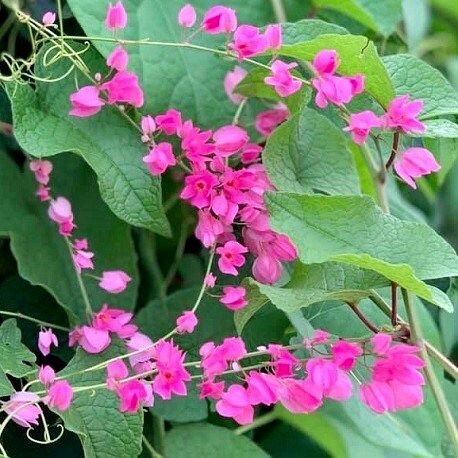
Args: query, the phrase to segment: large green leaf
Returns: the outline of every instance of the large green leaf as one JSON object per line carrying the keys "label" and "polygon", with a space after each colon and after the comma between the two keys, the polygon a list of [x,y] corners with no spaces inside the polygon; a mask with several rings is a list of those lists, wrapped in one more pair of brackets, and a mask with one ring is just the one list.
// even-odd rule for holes
{"label": "large green leaf", "polygon": [[[119,411],[119,401],[115,393],[104,388],[94,390],[88,390],[75,393],[72,403],[69,409],[65,412],[55,411],[64,421],[66,429],[75,432],[80,437],[86,458],[103,458],[136,457],[141,453],[141,440],[143,425],[143,414],[141,410],[135,414],[124,414]],[[58,376],[66,376],[71,385],[75,387],[89,386],[105,382],[106,376],[105,369],[83,373],[75,375],[70,375],[119,355],[126,351],[124,344],[116,340],[108,349],[98,355],[91,355],[78,348],[75,356],[64,370],[60,372]]]}
{"label": "large green leaf", "polygon": [[317,19],[306,19],[293,23],[288,23],[282,24],[283,44],[288,44],[289,45],[306,41],[312,40],[323,34],[348,34],[349,32],[344,28],[335,24]]}
{"label": "large green leaf", "polygon": [[263,160],[271,180],[278,190],[294,192],[319,192],[333,194],[359,194],[359,182],[352,157],[346,146],[346,139],[342,132],[330,121],[312,109],[305,108],[277,129],[269,139],[263,154]]}
{"label": "large green leaf", "polygon": [[[28,170],[23,172],[3,153],[0,157],[0,189],[3,197],[0,202],[0,234],[10,237],[12,251],[17,260],[20,275],[33,284],[45,287],[67,311],[72,321],[85,321],[85,308],[68,248],[63,238],[58,233],[57,226],[47,217],[47,204],[40,202],[34,194],[37,186],[32,175]],[[71,154],[66,154],[53,158],[54,169],[51,181],[54,194],[64,196],[71,201],[77,226],[75,233],[76,238],[87,237],[91,248],[95,253],[95,263],[97,271],[122,269],[135,279],[122,295],[110,295],[99,287],[96,280],[89,278],[83,279],[88,291],[94,309],[98,309],[105,303],[126,308],[133,308],[135,304],[137,285],[136,258],[129,228],[112,214],[99,197],[94,175],[82,160]]]}
{"label": "large green leaf", "polygon": [[166,435],[165,442],[166,456],[176,458],[201,458],[205,457],[232,458],[267,458],[268,456],[265,452],[247,438],[243,436],[238,436],[231,430],[209,424],[202,424],[198,424],[175,427]]}
{"label": "large green leaf", "polygon": [[[66,151],[70,151],[80,154],[96,173],[102,197],[117,216],[131,224],[149,229],[164,235],[169,235],[170,229],[161,202],[161,190],[160,179],[151,176],[143,165],[142,157],[146,151],[135,128],[112,107],[105,107],[102,112],[88,119],[75,118],[68,115],[70,107],[69,95],[76,90],[73,76],[69,76],[52,84],[37,82],[36,92],[29,85],[16,85],[12,83],[7,86],[12,105],[15,137],[22,148],[31,155],[37,157],[51,156]],[[37,64],[36,72],[40,77],[51,78],[63,75],[69,68],[69,62],[60,61],[50,67],[43,68]],[[84,54],[84,60],[94,73],[103,69],[104,64],[100,56],[93,48]],[[87,78],[79,73],[78,80],[81,86],[88,84]]]}
{"label": "large green leaf", "polygon": [[399,54],[397,55],[385,56],[382,60],[390,76],[395,88],[396,95],[403,95],[408,94],[414,99],[422,99],[424,102],[424,109],[420,115],[420,119],[426,119],[449,114],[458,114],[458,95],[451,85],[440,72],[423,61],[411,55],[405,54]]}
{"label": "large green leaf", "polygon": [[394,96],[394,89],[387,72],[382,62],[379,57],[374,43],[363,36],[330,34],[324,34],[310,41],[289,45],[285,45],[279,50],[280,54],[297,59],[302,60],[311,61],[318,52],[323,49],[336,49],[341,58],[341,63],[339,67],[338,72],[345,75],[353,75],[362,72],[365,76],[365,87],[367,92],[379,102],[385,108]]}
{"label": "large green leaf", "polygon": [[336,261],[375,271],[421,297],[451,311],[451,303],[444,293],[430,288],[422,280],[453,276],[458,273],[458,259],[452,247],[426,225],[399,220],[391,215],[384,214],[371,198],[355,196],[316,196],[281,193],[269,193],[266,198],[270,212],[272,225],[277,231],[288,234],[298,247],[300,260],[306,264]]}
{"label": "large green leaf", "polygon": [[35,361],[35,355],[25,346],[21,342],[21,332],[17,326],[15,319],[8,319],[1,324],[0,329],[0,397],[13,393],[14,389],[6,376],[8,374],[18,378],[22,377],[31,370],[31,366]]}

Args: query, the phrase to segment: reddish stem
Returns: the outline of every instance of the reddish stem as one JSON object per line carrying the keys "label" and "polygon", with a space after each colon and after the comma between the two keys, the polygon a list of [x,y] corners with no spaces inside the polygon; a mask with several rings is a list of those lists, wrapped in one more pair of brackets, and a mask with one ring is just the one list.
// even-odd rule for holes
{"label": "reddish stem", "polygon": [[378,334],[379,330],[374,324],[370,322],[366,316],[361,312],[356,304],[352,303],[349,302],[348,304],[352,310],[364,324],[367,328],[371,330],[373,332]]}
{"label": "reddish stem", "polygon": [[396,155],[398,151],[400,140],[400,132],[396,131],[394,134],[393,138],[393,142],[391,152],[391,154],[387,162],[386,161],[385,169],[388,171],[395,159]]}

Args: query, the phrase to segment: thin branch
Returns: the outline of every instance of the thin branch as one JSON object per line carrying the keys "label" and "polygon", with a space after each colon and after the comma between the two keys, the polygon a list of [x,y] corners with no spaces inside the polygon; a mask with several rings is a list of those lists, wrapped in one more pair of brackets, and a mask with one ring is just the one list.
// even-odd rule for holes
{"label": "thin branch", "polygon": [[393,142],[390,156],[385,166],[385,170],[388,171],[394,161],[399,148],[400,138],[400,132],[396,131],[393,136]]}
{"label": "thin branch", "polygon": [[372,332],[377,333],[379,332],[379,329],[372,323],[370,321],[359,309],[357,305],[353,303],[347,302],[351,309],[364,324],[367,328],[371,330]]}
{"label": "thin branch", "polygon": [[282,0],[271,0],[272,5],[278,23],[283,23],[287,22],[287,18],[285,9]]}
{"label": "thin branch", "polygon": [[70,331],[70,329],[59,325],[57,325],[44,321],[25,315],[19,312],[12,312],[1,310],[0,311],[0,315],[10,316],[29,321],[36,323],[36,324],[41,326],[48,327],[68,332]]}
{"label": "thin branch", "polygon": [[392,305],[391,318],[391,322],[394,328],[396,326],[398,321],[397,318],[397,285],[395,282],[391,282],[391,291]]}

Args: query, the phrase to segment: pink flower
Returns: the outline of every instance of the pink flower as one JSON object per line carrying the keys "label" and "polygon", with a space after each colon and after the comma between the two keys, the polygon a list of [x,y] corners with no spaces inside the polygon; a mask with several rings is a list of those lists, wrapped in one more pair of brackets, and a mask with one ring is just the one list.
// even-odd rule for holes
{"label": "pink flower", "polygon": [[294,375],[294,368],[298,363],[297,359],[291,352],[286,349],[281,345],[275,344],[269,344],[267,350],[271,356],[273,360],[272,366],[274,370],[275,376],[283,378],[284,377],[290,377]]}
{"label": "pink flower", "polygon": [[122,412],[131,413],[133,414],[137,412],[141,405],[152,404],[152,394],[149,393],[148,386],[146,383],[138,380],[132,380],[123,384],[118,388],[117,393],[120,400],[120,405],[119,410]]}
{"label": "pink flower", "polygon": [[136,354],[129,357],[129,361],[132,367],[134,367],[138,364],[146,362],[152,358],[154,354],[154,343],[147,335],[137,332],[126,342],[129,352],[136,352]]}
{"label": "pink flower", "polygon": [[186,176],[185,181],[185,186],[180,195],[181,198],[190,202],[190,204],[200,209],[207,207],[210,205],[213,188],[218,184],[218,180],[216,176],[205,169],[204,171],[194,173],[194,174]]}
{"label": "pink flower", "polygon": [[74,243],[73,244],[73,248],[76,250],[88,250],[89,248],[88,240],[85,238],[83,239],[75,239]]}
{"label": "pink flower", "polygon": [[272,24],[267,26],[264,36],[266,40],[268,48],[276,50],[280,49],[282,45],[282,28],[281,24]]}
{"label": "pink flower", "polygon": [[94,253],[89,251],[81,250],[76,250],[73,254],[73,260],[75,268],[79,273],[84,269],[94,269],[94,265],[92,259],[94,257]]}
{"label": "pink flower", "polygon": [[330,335],[328,332],[320,329],[318,329],[314,331],[314,333],[312,339],[305,338],[304,341],[304,346],[307,348],[311,348],[316,345],[320,345],[325,344],[328,342]]}
{"label": "pink flower", "polygon": [[369,135],[372,128],[381,127],[383,122],[371,111],[364,111],[359,113],[352,113],[350,117],[348,126],[342,130],[350,132],[353,140],[357,144],[363,144],[367,139]]}
{"label": "pink flower", "polygon": [[418,116],[422,110],[424,105],[423,100],[414,100],[410,101],[410,98],[407,94],[393,99],[388,107],[386,114],[382,118],[386,128],[398,129],[405,133],[423,133],[425,130],[425,125],[417,119]]}
{"label": "pink flower", "polygon": [[237,276],[238,272],[237,267],[240,267],[244,265],[245,261],[243,254],[248,252],[248,249],[239,243],[235,241],[227,241],[223,247],[218,247],[215,252],[220,255],[218,266],[221,272],[232,275]]}
{"label": "pink flower", "polygon": [[187,392],[187,388],[185,382],[191,381],[191,376],[186,370],[183,364],[185,356],[182,351],[171,342],[165,341],[160,341],[154,349],[157,369],[158,373],[153,382],[153,391],[161,396],[162,399],[167,400],[171,399],[172,393],[181,396],[186,396]]}
{"label": "pink flower", "polygon": [[389,383],[393,391],[396,410],[402,410],[414,408],[419,406],[424,403],[424,399],[423,390],[421,385],[416,385],[404,384],[394,380]]}
{"label": "pink flower", "polygon": [[242,25],[238,27],[233,36],[234,41],[229,44],[229,48],[233,50],[240,60],[258,55],[262,53],[267,49],[268,43],[264,34],[260,33],[257,27],[250,25]]}
{"label": "pink flower", "polygon": [[56,15],[54,12],[48,11],[43,15],[42,20],[43,25],[48,26],[50,26],[54,24],[56,19]]}
{"label": "pink flower", "polygon": [[181,8],[178,14],[178,22],[182,27],[189,28],[193,27],[196,21],[196,12],[194,8],[191,4],[187,4]]}
{"label": "pink flower", "polygon": [[34,160],[29,163],[29,168],[34,174],[37,182],[43,185],[47,185],[50,179],[50,175],[53,169],[53,165],[50,161],[44,160]]}
{"label": "pink flower", "polygon": [[71,402],[73,398],[73,389],[69,383],[65,380],[59,380],[54,383],[49,389],[46,397],[45,402],[50,408],[54,408],[58,410],[63,411],[67,410],[70,406]]}
{"label": "pink flower", "polygon": [[330,103],[338,105],[342,105],[350,102],[354,96],[363,92],[364,88],[364,75],[356,75],[352,77],[330,76],[320,77],[312,79],[312,85],[317,91],[315,102],[319,108],[325,108]]}
{"label": "pink flower", "polygon": [[117,333],[120,338],[130,338],[137,332],[137,326],[128,323],[132,320],[133,314],[120,309],[110,308],[105,304],[100,311],[95,314],[92,323],[92,325],[95,329]]}
{"label": "pink flower", "polygon": [[213,342],[208,342],[202,345],[199,351],[199,353],[202,357],[201,365],[205,376],[212,379],[214,376],[219,375],[227,369],[229,361],[237,361],[246,355],[247,351],[242,339],[237,337],[233,337],[231,338],[226,338],[221,345],[215,346]]}
{"label": "pink flower", "polygon": [[94,86],[84,86],[76,92],[70,95],[70,101],[72,105],[72,108],[69,113],[71,116],[80,117],[88,117],[92,116],[96,114],[101,110],[105,103],[100,97],[100,91],[98,87]]}
{"label": "pink flower", "polygon": [[110,345],[111,339],[108,331],[104,330],[97,329],[93,327],[89,326],[82,326],[78,331],[77,340],[80,346],[87,352],[93,354],[101,353],[103,351]]}
{"label": "pink flower", "polygon": [[395,402],[393,390],[388,383],[383,382],[371,381],[373,382],[360,386],[360,398],[365,405],[375,412],[380,414],[395,410]]}
{"label": "pink flower", "polygon": [[222,219],[223,224],[228,226],[232,224],[239,210],[239,206],[230,201],[223,193],[217,195],[213,198],[211,207],[216,216]]}
{"label": "pink flower", "polygon": [[109,81],[102,85],[102,89],[107,91],[108,99],[108,104],[122,103],[126,103],[138,108],[144,105],[144,94],[139,84],[137,75],[128,71],[120,71]]}
{"label": "pink flower", "polygon": [[50,188],[40,184],[35,194],[39,199],[42,203],[43,202],[51,200]]}
{"label": "pink flower", "polygon": [[23,391],[13,393],[10,398],[3,406],[4,411],[7,415],[11,415],[11,419],[17,424],[26,428],[30,428],[34,425],[39,425],[38,419],[42,410],[36,405],[40,400],[39,396],[34,393]]}
{"label": "pink flower", "polygon": [[162,174],[171,166],[175,166],[177,162],[175,157],[173,153],[172,145],[167,142],[163,142],[154,146],[150,151],[148,155],[143,158],[143,160],[147,165],[150,172],[153,176],[158,176]]}
{"label": "pink flower", "polygon": [[220,302],[225,305],[229,309],[235,311],[244,308],[248,303],[246,299],[246,292],[245,288],[241,287],[234,287],[228,286],[223,288],[223,295],[220,299]]}
{"label": "pink flower", "polygon": [[412,147],[402,152],[401,152],[395,160],[393,166],[396,172],[401,179],[414,189],[417,187],[414,179],[439,171],[441,168],[440,164],[437,162],[433,154],[428,149],[417,147]]}
{"label": "pink flower", "polygon": [[274,240],[270,244],[270,248],[272,251],[274,256],[280,261],[286,262],[290,262],[296,260],[298,256],[297,249],[291,241],[287,235],[274,233]]}
{"label": "pink flower", "polygon": [[229,125],[220,128],[214,132],[213,137],[214,142],[217,149],[217,153],[223,157],[226,157],[238,151],[248,142],[249,138],[248,133],[243,129],[237,126],[233,126]]}
{"label": "pink flower", "polygon": [[277,282],[280,278],[283,270],[281,263],[274,257],[267,253],[261,253],[255,260],[252,267],[253,277],[258,281],[265,284],[273,284]]}
{"label": "pink flower", "polygon": [[254,409],[249,401],[246,389],[239,385],[235,384],[230,386],[226,393],[223,393],[222,397],[216,404],[216,409],[219,414],[225,417],[233,418],[238,424],[245,425],[250,423],[253,421],[254,413]]}
{"label": "pink flower", "polygon": [[149,115],[148,115],[141,117],[141,127],[143,135],[148,136],[148,137],[156,131],[156,123],[153,117]]}
{"label": "pink flower", "polygon": [[277,126],[284,122],[289,116],[289,111],[284,104],[278,104],[277,107],[270,110],[263,111],[256,116],[255,123],[255,127],[258,132],[262,135],[267,137],[270,136]]}
{"label": "pink flower", "polygon": [[41,366],[38,374],[38,378],[42,384],[46,386],[52,384],[56,376],[55,371],[48,365],[44,365],[46,366]]}
{"label": "pink flower", "polygon": [[340,59],[338,55],[336,50],[330,50],[324,49],[316,54],[312,63],[312,65],[318,75],[322,77],[331,76],[335,73],[340,64]]}
{"label": "pink flower", "polygon": [[196,238],[200,240],[205,247],[208,248],[213,245],[219,236],[224,233],[224,226],[221,221],[213,216],[209,210],[203,210],[198,212],[198,223],[195,230],[195,234]]}
{"label": "pink flower", "polygon": [[224,381],[216,382],[212,380],[205,380],[198,385],[200,389],[199,399],[209,398],[217,400],[221,398],[224,391]]}
{"label": "pink flower", "polygon": [[242,164],[246,165],[254,163],[258,161],[259,160],[263,150],[262,146],[255,144],[248,143],[243,147],[240,155]]}
{"label": "pink flower", "polygon": [[41,353],[46,357],[50,352],[51,345],[58,346],[58,341],[57,337],[53,332],[51,328],[49,328],[39,332],[38,341],[38,347]]}
{"label": "pink flower", "polygon": [[279,383],[275,376],[271,374],[268,374],[255,371],[250,371],[248,376],[246,377],[247,387],[247,393],[250,404],[253,405],[263,404],[268,406],[274,404],[278,401],[278,395]]}
{"label": "pink flower", "polygon": [[213,7],[212,7],[205,13],[202,24],[203,29],[208,33],[211,34],[230,33],[235,31],[237,27],[237,18],[236,13],[233,9],[218,5]]}
{"label": "pink flower", "polygon": [[309,386],[305,381],[291,378],[281,379],[280,387],[277,393],[280,401],[284,407],[293,413],[310,413],[318,409],[322,403],[322,399],[320,393],[313,386]]}
{"label": "pink flower", "polygon": [[392,342],[392,339],[391,335],[382,333],[376,333],[371,339],[371,343],[373,347],[373,352],[379,355],[385,355],[388,351],[390,347]]}
{"label": "pink flower", "polygon": [[107,66],[111,68],[120,72],[126,70],[128,63],[129,57],[127,51],[121,46],[117,46],[107,58],[106,62]]}
{"label": "pink flower", "polygon": [[133,279],[123,271],[105,271],[102,275],[99,285],[101,288],[113,294],[118,294],[124,291],[127,287],[128,283]]}
{"label": "pink flower", "polygon": [[108,8],[106,17],[105,24],[108,29],[113,31],[117,29],[124,29],[127,25],[127,14],[125,9],[121,1],[118,1],[114,6],[110,3]]}
{"label": "pink flower", "polygon": [[186,311],[178,317],[176,321],[177,329],[179,333],[192,333],[197,325],[198,323],[198,319],[193,311]]}
{"label": "pink flower", "polygon": [[343,340],[341,340],[335,343],[334,343],[331,349],[333,361],[341,370],[349,371],[353,369],[356,363],[358,357],[360,357],[363,353],[361,347],[357,343],[353,343]]}
{"label": "pink flower", "polygon": [[244,79],[247,74],[247,71],[237,65],[233,70],[227,73],[224,79],[224,88],[227,95],[233,103],[237,105],[241,103],[245,98],[245,97],[234,92],[239,83]]}
{"label": "pink flower", "polygon": [[119,386],[119,381],[127,378],[129,374],[128,369],[125,363],[121,360],[111,361],[107,366],[107,388],[111,390],[116,390]]}
{"label": "pink flower", "polygon": [[278,59],[271,64],[272,76],[266,77],[264,80],[267,85],[273,86],[278,95],[282,97],[287,97],[298,91],[302,87],[302,82],[295,78],[290,74],[290,70],[298,66],[297,62],[288,64]]}
{"label": "pink flower", "polygon": [[204,279],[204,283],[207,288],[212,288],[215,286],[217,278],[214,274],[210,272],[210,273],[206,275]]}
{"label": "pink flower", "polygon": [[181,114],[178,110],[171,109],[162,115],[159,115],[155,118],[158,128],[164,131],[168,135],[174,135],[178,133],[182,126],[182,119]]}

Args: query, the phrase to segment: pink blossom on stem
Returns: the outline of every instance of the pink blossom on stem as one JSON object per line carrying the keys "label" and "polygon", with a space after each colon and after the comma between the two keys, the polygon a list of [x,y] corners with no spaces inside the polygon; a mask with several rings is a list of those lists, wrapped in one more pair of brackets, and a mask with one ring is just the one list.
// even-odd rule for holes
{"label": "pink blossom on stem", "polygon": [[149,154],[144,157],[142,161],[146,163],[151,175],[158,176],[164,173],[170,166],[175,166],[177,162],[175,157],[173,153],[173,149],[171,144],[167,142],[163,142],[156,145],[150,150]]}
{"label": "pink blossom on stem", "polygon": [[102,273],[102,278],[100,279],[99,286],[103,289],[113,294],[118,294],[124,291],[127,287],[128,283],[133,279],[123,271],[106,271]]}
{"label": "pink blossom on stem", "polygon": [[218,184],[218,178],[213,174],[206,170],[190,175],[186,176],[185,181],[185,186],[180,195],[181,198],[190,202],[190,204],[200,209],[207,207],[210,205],[213,188]]}
{"label": "pink blossom on stem", "polygon": [[126,365],[123,360],[118,360],[110,362],[107,366],[107,378],[106,380],[107,384],[107,388],[114,391],[119,387],[119,381],[127,378],[129,374],[128,369]]}
{"label": "pink blossom on stem", "polygon": [[83,326],[78,330],[78,334],[75,337],[82,348],[87,352],[93,354],[101,353],[103,351],[110,345],[111,339],[108,331],[104,330],[97,329],[91,326]]}
{"label": "pink blossom on stem", "polygon": [[218,237],[224,233],[225,228],[221,221],[213,216],[210,211],[206,210],[202,210],[198,212],[198,223],[195,230],[195,234],[196,238],[200,240],[205,247],[208,248],[214,244]]}
{"label": "pink blossom on stem", "polygon": [[393,164],[394,169],[401,179],[414,189],[416,189],[415,179],[428,175],[441,169],[440,165],[436,160],[433,154],[427,149],[419,147],[411,147],[403,152],[399,153]]}
{"label": "pink blossom on stem", "polygon": [[271,356],[273,361],[272,367],[276,376],[281,378],[288,377],[292,377],[294,374],[294,369],[298,362],[297,358],[288,350],[281,345],[275,344],[269,344],[267,350]]}
{"label": "pink blossom on stem", "polygon": [[388,383],[373,381],[360,387],[360,398],[365,405],[375,412],[380,414],[396,410],[395,409],[395,403],[394,392]]}
{"label": "pink blossom on stem", "polygon": [[267,85],[273,86],[278,95],[282,97],[287,97],[297,92],[302,87],[302,82],[291,75],[289,71],[298,66],[298,63],[286,63],[278,59],[271,64],[272,76],[267,76],[264,80]]}
{"label": "pink blossom on stem", "polygon": [[312,79],[312,85],[317,91],[315,98],[316,105],[320,108],[325,108],[330,103],[332,103],[339,106],[350,102],[354,96],[363,92],[364,88],[364,79],[363,75],[357,75],[352,77],[328,76],[322,78],[318,77]]}
{"label": "pink blossom on stem", "polygon": [[244,79],[247,74],[246,70],[239,66],[236,66],[233,70],[228,72],[225,76],[224,81],[224,88],[227,95],[233,103],[237,105],[241,103],[245,98],[245,97],[235,92],[235,89],[240,82]]}
{"label": "pink blossom on stem", "polygon": [[109,4],[105,21],[105,24],[108,29],[113,31],[119,29],[124,29],[127,25],[127,13],[121,1],[118,1],[115,5]]}
{"label": "pink blossom on stem", "polygon": [[216,382],[210,379],[202,381],[198,386],[200,390],[199,398],[202,399],[209,398],[217,400],[221,398],[224,391],[224,381]]}
{"label": "pink blossom on stem", "polygon": [[280,401],[284,407],[293,413],[310,413],[318,409],[322,404],[322,398],[319,392],[314,387],[309,385],[302,380],[298,380],[291,378],[281,379],[280,387],[277,393]]}
{"label": "pink blossom on stem", "polygon": [[61,411],[67,410],[70,406],[71,402],[73,398],[73,389],[69,383],[65,380],[59,380],[52,384],[48,391],[48,393],[44,400],[45,403],[51,408],[55,408]]}
{"label": "pink blossom on stem", "polygon": [[275,108],[268,110],[262,112],[257,115],[255,121],[255,127],[258,132],[262,135],[266,137],[270,136],[277,126],[284,122],[289,116],[289,111],[285,104],[279,103]]}
{"label": "pink blossom on stem", "polygon": [[96,329],[116,333],[121,338],[130,338],[136,333],[137,327],[129,322],[134,318],[132,313],[121,309],[109,308],[105,303],[100,311],[95,314],[91,325]]}
{"label": "pink blossom on stem", "polygon": [[76,250],[88,250],[89,248],[88,240],[85,238],[83,239],[75,239],[74,243],[73,244],[73,248]]}
{"label": "pink blossom on stem", "polygon": [[316,54],[312,63],[312,66],[318,75],[322,77],[331,76],[335,73],[340,64],[340,59],[338,55],[336,50],[330,50],[324,49]]}
{"label": "pink blossom on stem", "polygon": [[43,15],[42,20],[43,25],[47,26],[47,27],[52,25],[55,23],[56,19],[56,15],[54,12],[48,11]]}
{"label": "pink blossom on stem", "polygon": [[138,352],[138,353],[129,357],[129,361],[132,367],[135,367],[137,364],[146,362],[152,358],[154,354],[154,344],[152,340],[147,336],[137,331],[126,343],[129,352]]}
{"label": "pink blossom on stem", "polygon": [[423,110],[424,102],[419,99],[411,101],[409,95],[402,95],[404,96],[399,96],[392,100],[389,105],[386,114],[382,117],[385,128],[398,129],[405,133],[423,133],[426,128],[424,124],[417,119],[419,114]]}
{"label": "pink blossom on stem", "polygon": [[238,272],[237,267],[243,266],[245,262],[245,258],[243,254],[248,252],[248,249],[239,243],[235,241],[230,241],[225,243],[225,245],[216,249],[216,253],[221,256],[218,261],[218,265],[221,272],[232,275],[237,276]]}
{"label": "pink blossom on stem", "polygon": [[318,330],[315,330],[313,335],[311,339],[305,338],[304,341],[304,346],[309,349],[316,345],[320,345],[325,344],[328,342],[330,335],[328,332],[320,329],[316,329]]}
{"label": "pink blossom on stem", "polygon": [[274,375],[254,371],[250,371],[246,378],[247,386],[247,393],[250,404],[253,405],[263,404],[268,406],[274,404],[278,401],[278,395],[279,383],[280,383]]}
{"label": "pink blossom on stem", "polygon": [[105,103],[100,97],[100,89],[96,86],[84,86],[76,92],[70,95],[70,100],[72,107],[69,113],[71,116],[80,117],[88,117],[92,116],[96,114],[101,110]]}
{"label": "pink blossom on stem", "polygon": [[155,121],[153,117],[149,115],[148,115],[141,117],[141,127],[143,135],[148,136],[148,137],[155,132],[157,127]]}
{"label": "pink blossom on stem", "polygon": [[43,202],[51,200],[50,188],[41,184],[40,184],[35,194],[39,199],[42,203]]}
{"label": "pink blossom on stem", "polygon": [[233,418],[238,424],[245,425],[250,423],[253,421],[254,413],[254,408],[250,403],[248,397],[247,390],[240,385],[235,384],[230,386],[227,392],[223,393],[222,397],[216,404],[216,409],[219,414],[225,417]]}
{"label": "pink blossom on stem", "polygon": [[282,274],[283,268],[280,262],[274,257],[266,252],[259,255],[255,260],[253,264],[252,270],[254,278],[258,281],[262,283],[271,285],[277,282],[280,278]]}
{"label": "pink blossom on stem", "polygon": [[116,392],[120,400],[120,404],[119,411],[133,414],[137,412],[140,407],[146,403],[152,403],[152,399],[147,387],[147,383],[139,380],[131,380],[121,385]]}
{"label": "pink blossom on stem", "polygon": [[240,155],[242,164],[247,165],[257,162],[259,160],[263,150],[262,146],[255,144],[248,143],[243,147],[241,152]]}
{"label": "pink blossom on stem", "polygon": [[39,331],[38,340],[38,347],[41,353],[46,356],[50,353],[51,345],[58,346],[58,341],[57,337],[53,332],[51,328],[50,328]]}
{"label": "pink blossom on stem", "polygon": [[178,110],[170,109],[165,113],[161,115],[156,116],[155,120],[158,128],[163,131],[168,135],[174,135],[178,133],[182,126],[182,119],[181,114]]}
{"label": "pink blossom on stem", "polygon": [[198,319],[193,311],[186,311],[176,319],[176,323],[177,329],[179,333],[192,333],[197,325],[198,323]]}
{"label": "pink blossom on stem", "polygon": [[215,286],[217,278],[214,274],[210,272],[210,273],[206,275],[204,279],[204,283],[207,288],[212,288]]}
{"label": "pink blossom on stem", "polygon": [[265,31],[264,36],[267,43],[267,47],[271,49],[276,50],[280,49],[282,45],[282,28],[281,24],[272,24],[268,25]]}
{"label": "pink blossom on stem", "polygon": [[116,73],[112,79],[102,85],[102,89],[106,91],[108,96],[108,104],[122,103],[126,103],[138,108],[144,105],[144,95],[138,81],[138,76],[134,73],[125,70]]}
{"label": "pink blossom on stem", "polygon": [[258,55],[264,52],[268,48],[268,43],[265,35],[260,33],[259,28],[251,25],[241,25],[236,30],[233,36],[233,42],[229,44],[229,48],[233,50],[240,60]]}
{"label": "pink blossom on stem", "polygon": [[56,376],[55,371],[48,365],[44,365],[46,366],[41,366],[38,374],[38,378],[43,385],[47,386],[54,382],[54,380]]}
{"label": "pink blossom on stem", "polygon": [[229,309],[235,311],[244,308],[248,303],[246,299],[246,292],[245,288],[241,287],[235,287],[227,286],[223,288],[223,295],[220,299],[220,302],[225,305]]}
{"label": "pink blossom on stem", "polygon": [[363,351],[359,345],[359,344],[342,340],[340,340],[332,345],[331,351],[332,353],[333,361],[341,370],[349,371],[353,369],[355,365],[357,360],[363,353]]}
{"label": "pink blossom on stem", "polygon": [[233,9],[229,8],[219,5],[212,7],[205,13],[202,23],[202,26],[205,32],[211,34],[230,33],[235,31],[237,27],[237,18],[236,13]]}
{"label": "pink blossom on stem", "polygon": [[34,174],[36,180],[39,184],[44,185],[48,185],[50,179],[50,175],[53,169],[53,165],[50,161],[44,160],[34,160],[29,163],[29,168]]}
{"label": "pink blossom on stem", "polygon": [[352,113],[350,116],[349,123],[348,127],[344,128],[343,130],[351,133],[353,141],[357,144],[363,144],[367,139],[370,133],[371,129],[383,126],[382,125],[382,121],[371,111],[365,111],[358,113]]}
{"label": "pink blossom on stem", "polygon": [[126,70],[128,64],[129,58],[127,51],[121,46],[117,46],[107,58],[106,62],[107,66],[119,72]]}
{"label": "pink blossom on stem", "polygon": [[94,265],[92,259],[94,257],[94,253],[89,251],[83,250],[75,250],[73,254],[73,260],[75,268],[79,274],[84,269],[94,269]]}
{"label": "pink blossom on stem", "polygon": [[371,339],[371,343],[373,347],[373,352],[379,355],[385,355],[388,351],[390,347],[392,342],[392,338],[391,335],[383,333],[376,333]]}
{"label": "pink blossom on stem", "polygon": [[178,19],[177,17],[178,22],[181,26],[185,28],[189,28],[193,27],[196,21],[197,16],[194,8],[191,4],[187,4],[181,8],[178,14]]}
{"label": "pink blossom on stem", "polygon": [[4,411],[7,415],[11,415],[12,420],[19,425],[26,428],[30,428],[39,424],[38,419],[42,410],[36,405],[40,400],[39,396],[34,393],[24,391],[20,391],[12,394],[10,398],[3,406]]}
{"label": "pink blossom on stem", "polygon": [[248,133],[243,129],[237,126],[228,125],[220,128],[214,132],[213,137],[217,151],[217,154],[223,156],[221,157],[226,157],[238,151],[248,142],[249,138]]}

